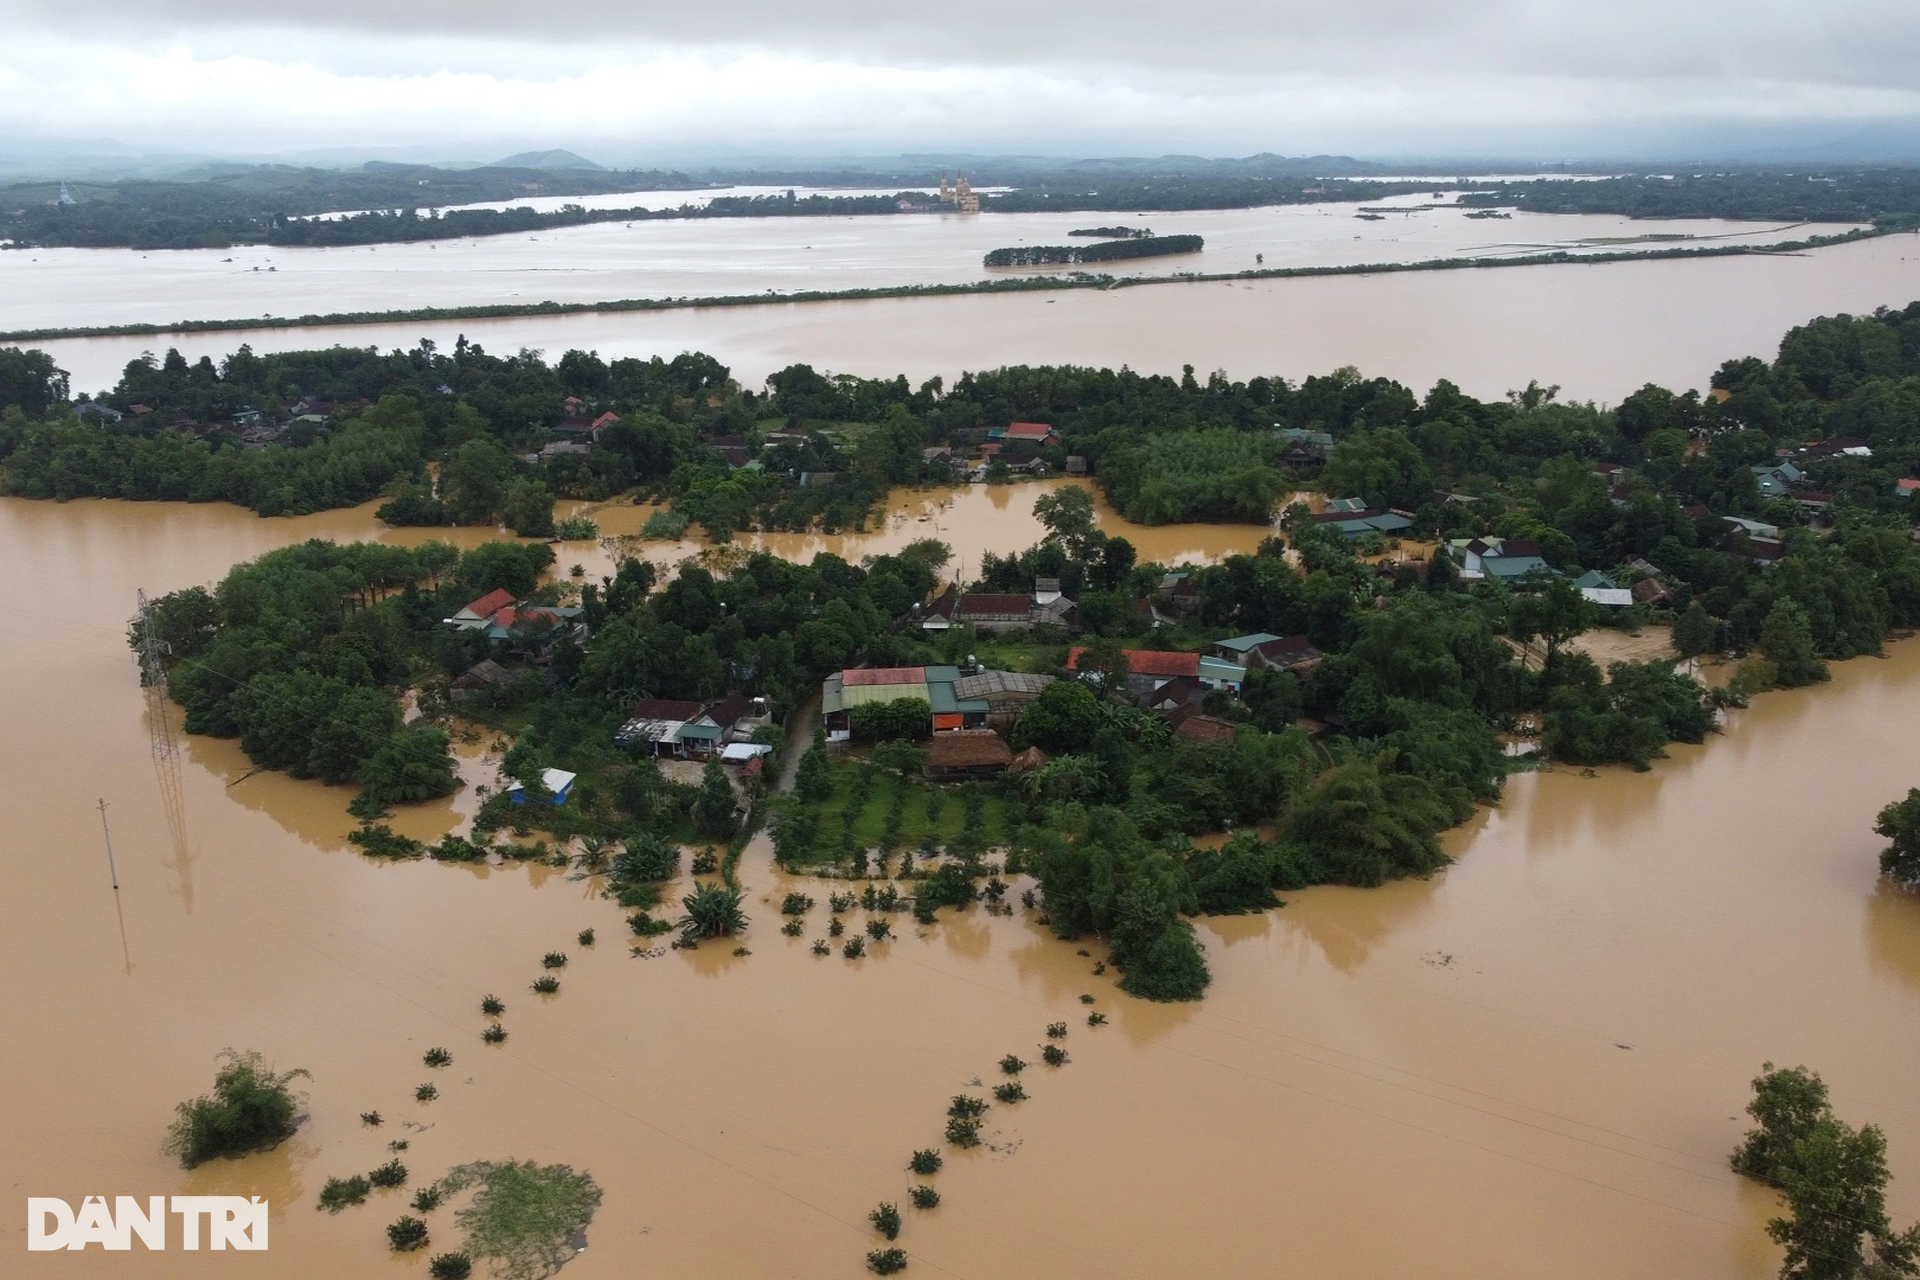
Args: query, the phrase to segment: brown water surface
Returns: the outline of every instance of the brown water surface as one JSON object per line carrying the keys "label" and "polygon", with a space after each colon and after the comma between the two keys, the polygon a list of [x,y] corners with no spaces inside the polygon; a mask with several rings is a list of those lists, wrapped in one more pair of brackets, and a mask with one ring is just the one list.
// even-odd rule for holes
{"label": "brown water surface", "polygon": [[[1200,922],[1216,981],[1201,1005],[1134,1003],[1028,918],[965,914],[850,963],[776,931],[781,878],[750,853],[751,956],[720,946],[632,959],[614,907],[551,869],[372,864],[344,845],[346,792],[246,772],[233,744],[191,739],[173,768],[156,768],[123,631],[133,594],[214,580],[233,562],[300,538],[369,533],[364,511],[268,522],[229,507],[0,501],[0,585],[12,605],[0,625],[0,769],[13,795],[0,896],[0,957],[9,987],[0,1076],[8,1100],[0,1179],[16,1198],[0,1239],[9,1276],[320,1277],[421,1274],[420,1258],[392,1259],[381,1235],[411,1192],[384,1192],[334,1218],[310,1207],[324,1178],[370,1169],[402,1135],[418,1182],[470,1158],[529,1157],[591,1169],[607,1198],[569,1277],[859,1276],[874,1202],[904,1199],[906,1154],[938,1140],[945,1101],[1009,1051],[1033,1059],[1047,1021],[1070,1022],[1068,1067],[1028,1069],[1029,1103],[989,1112],[990,1149],[949,1155],[940,1210],[907,1215],[914,1274],[979,1278],[1207,1275],[1752,1278],[1772,1275],[1778,1256],[1761,1231],[1772,1198],[1726,1172],[1751,1074],[1768,1058],[1820,1068],[1843,1116],[1888,1130],[1896,1220],[1920,1216],[1920,1112],[1911,1103],[1912,1064],[1920,1054],[1920,902],[1875,884],[1872,813],[1915,782],[1920,644],[1841,666],[1828,687],[1765,696],[1703,748],[1679,748],[1651,773],[1561,771],[1515,778],[1504,803],[1449,838],[1459,862],[1438,878],[1371,891],[1316,889],[1265,915]],[[164,1253],[24,1254],[18,1196],[264,1193],[275,1212],[270,1254]],[[157,1151],[174,1102],[206,1088],[215,1052],[233,1044],[312,1070],[309,1123],[276,1152],[183,1174]],[[477,1000],[491,990],[508,1002],[506,1045],[483,1046]],[[550,948],[572,953],[556,998],[526,990]],[[109,801],[122,890],[109,890],[95,798]],[[405,815],[419,835],[457,821],[471,799]],[[437,1250],[457,1243],[445,1209],[430,1216]],[[435,1043],[455,1053],[440,1073],[419,1063]],[[1113,1021],[1087,1029],[1082,991]],[[441,1099],[416,1105],[411,1089],[431,1076]]]}
{"label": "brown water surface", "polygon": [[[704,309],[71,339],[40,343],[71,372],[75,391],[111,388],[129,359],[177,346],[190,361],[209,354],[217,363],[244,343],[261,352],[345,346],[414,347],[424,336],[449,349],[460,334],[500,355],[531,347],[554,359],[572,347],[608,358],[710,352],[748,388],[796,361],[838,373],[914,380],[1010,365],[1076,364],[1178,376],[1182,367],[1301,379],[1350,364],[1424,392],[1443,377],[1478,397],[1497,397],[1534,379],[1562,387],[1564,396],[1616,403],[1649,380],[1675,389],[1705,388],[1712,371],[1731,358],[1774,355],[1786,330],[1817,315],[1904,305],[1920,297],[1920,250],[1913,235],[1897,235],[1801,254],[1437,271],[1161,285],[1123,289],[734,306]],[[405,306],[446,302],[428,295]],[[591,297],[622,296],[596,286]],[[98,323],[97,310],[75,322]]]}

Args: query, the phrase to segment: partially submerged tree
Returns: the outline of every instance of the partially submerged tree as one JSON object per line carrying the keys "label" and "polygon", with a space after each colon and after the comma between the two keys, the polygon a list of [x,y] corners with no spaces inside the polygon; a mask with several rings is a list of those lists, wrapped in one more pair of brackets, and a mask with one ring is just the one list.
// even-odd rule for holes
{"label": "partially submerged tree", "polygon": [[1920,789],[1910,789],[1905,799],[1891,803],[1880,811],[1874,828],[1877,833],[1889,839],[1890,843],[1880,854],[1881,875],[1906,888],[1920,888]]}
{"label": "partially submerged tree", "polygon": [[304,1097],[290,1089],[292,1080],[311,1077],[306,1070],[296,1069],[281,1073],[272,1072],[258,1052],[227,1049],[220,1054],[221,1068],[216,1075],[213,1093],[181,1103],[163,1149],[188,1169],[218,1157],[234,1158],[273,1147],[293,1134],[298,1122],[297,1110]]}
{"label": "partially submerged tree", "polygon": [[1885,1188],[1890,1179],[1884,1133],[1874,1124],[1855,1129],[1832,1114],[1824,1081],[1803,1067],[1776,1069],[1768,1062],[1753,1083],[1755,1096],[1747,1109],[1758,1123],[1731,1157],[1734,1170],[1778,1189],[1791,1215],[1769,1221],[1768,1235],[1785,1248],[1781,1280],[1892,1280],[1920,1275],[1920,1223],[1895,1234],[1886,1213]]}
{"label": "partially submerged tree", "polygon": [[589,1173],[575,1173],[568,1165],[539,1165],[533,1161],[496,1163],[483,1161],[455,1167],[438,1185],[449,1198],[474,1186],[478,1189],[470,1204],[456,1213],[456,1221],[465,1234],[465,1252],[469,1257],[494,1260],[496,1275],[506,1280],[540,1280],[558,1270],[577,1252],[574,1242],[590,1223],[601,1202],[602,1192]]}
{"label": "partially submerged tree", "polygon": [[702,939],[727,936],[744,931],[749,922],[740,906],[744,895],[741,890],[715,884],[704,884],[681,900],[687,913],[676,923],[684,940],[695,941]]}

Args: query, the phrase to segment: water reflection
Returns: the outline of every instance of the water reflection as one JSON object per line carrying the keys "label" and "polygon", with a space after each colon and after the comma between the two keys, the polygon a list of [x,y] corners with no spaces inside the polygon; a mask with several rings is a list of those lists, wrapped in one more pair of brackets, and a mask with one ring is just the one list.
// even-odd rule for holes
{"label": "water reflection", "polygon": [[1398,933],[1408,931],[1429,911],[1448,873],[1443,871],[1428,879],[1395,881],[1374,890],[1325,885],[1287,895],[1288,906],[1273,918],[1282,930],[1311,942],[1328,963],[1343,973],[1354,974],[1364,966],[1375,950]]}
{"label": "water reflection", "polygon": [[1862,919],[1868,953],[1875,970],[1889,974],[1920,994],[1920,893],[1896,887],[1883,880],[1876,883],[1874,892],[1866,898]]}

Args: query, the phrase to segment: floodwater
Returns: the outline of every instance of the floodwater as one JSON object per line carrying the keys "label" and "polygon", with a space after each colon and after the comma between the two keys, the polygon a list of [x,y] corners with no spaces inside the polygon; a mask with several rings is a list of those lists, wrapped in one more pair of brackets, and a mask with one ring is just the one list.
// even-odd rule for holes
{"label": "floodwater", "polygon": [[[1034,1060],[1047,1022],[1068,1021],[1068,1066],[1027,1070],[1028,1103],[988,1113],[989,1149],[949,1153],[938,1211],[903,1210],[913,1273],[954,1277],[1376,1276],[1762,1279],[1778,1266],[1762,1227],[1772,1198],[1726,1171],[1750,1077],[1766,1059],[1821,1069],[1843,1117],[1887,1129],[1897,1222],[1920,1216],[1920,1113],[1911,1104],[1911,1065],[1920,1053],[1920,901],[1876,886],[1872,814],[1914,783],[1910,725],[1920,713],[1920,644],[1840,666],[1829,686],[1765,696],[1702,748],[1678,748],[1650,773],[1561,771],[1516,777],[1504,802],[1451,836],[1457,864],[1435,879],[1369,891],[1315,889],[1264,915],[1199,922],[1216,980],[1204,1003],[1169,1008],[1134,1002],[1031,920],[970,912],[852,963],[777,933],[782,878],[750,851],[750,956],[719,946],[633,959],[615,908],[555,870],[372,864],[344,845],[346,791],[246,772],[233,744],[186,738],[174,765],[157,767],[123,630],[136,587],[158,592],[218,578],[231,563],[302,538],[369,532],[365,511],[269,522],[229,507],[0,501],[0,587],[15,605],[0,624],[0,768],[13,797],[0,896],[0,958],[10,986],[0,1071],[9,1105],[0,1179],[19,1195],[261,1194],[274,1205],[270,1254],[165,1254],[23,1255],[16,1198],[0,1246],[22,1277],[419,1275],[422,1262],[388,1256],[382,1233],[412,1192],[383,1192],[334,1218],[311,1207],[323,1179],[373,1168],[399,1136],[418,1183],[468,1159],[532,1158],[590,1169],[607,1194],[570,1278],[859,1276],[875,1202],[904,1200],[908,1152],[938,1143],[946,1101],[1011,1051]],[[278,1151],[182,1174],[157,1151],[174,1102],[206,1088],[216,1051],[233,1044],[312,1071],[308,1123]],[[507,1044],[483,1046],[477,1000],[491,990],[507,1001]],[[557,997],[529,993],[541,953],[571,953]],[[109,890],[95,799],[107,800],[122,889]],[[406,815],[416,835],[458,820],[469,800]],[[444,1208],[428,1216],[438,1250],[458,1243]],[[431,1045],[454,1051],[444,1072],[419,1063]],[[1083,991],[1112,1024],[1086,1028]],[[440,1100],[410,1100],[431,1077]]]}
{"label": "floodwater", "polygon": [[1510,219],[1472,219],[1450,203],[1422,195],[1380,202],[1405,212],[1362,218],[1358,203],[1144,214],[948,214],[611,222],[509,235],[416,243],[308,248],[253,246],[221,250],[37,249],[0,253],[0,330],[242,318],[456,306],[724,296],[974,282],[1009,275],[1060,274],[1061,267],[989,270],[981,259],[997,246],[1067,243],[1069,230],[1116,223],[1205,237],[1204,252],[1088,267],[1114,275],[1149,276],[1250,270],[1263,253],[1268,267],[1352,265],[1563,250],[1578,253],[1633,248],[1641,236],[1714,243],[1768,244],[1846,229],[1716,220],[1630,220],[1622,217],[1517,213]]}
{"label": "floodwater", "polygon": [[[1124,519],[1088,479],[1053,478],[1002,485],[978,484],[957,487],[895,490],[866,532],[741,534],[732,545],[747,551],[766,551],[798,563],[808,563],[816,554],[829,553],[856,563],[869,556],[895,553],[913,541],[931,538],[947,543],[954,555],[945,572],[965,582],[978,573],[985,552],[1003,555],[1028,548],[1046,537],[1046,529],[1033,513],[1033,504],[1040,495],[1065,487],[1083,487],[1093,496],[1096,525],[1105,533],[1126,538],[1134,546],[1140,563],[1214,562],[1234,553],[1251,553],[1276,530],[1264,524],[1180,524],[1148,527]],[[558,517],[586,515],[600,527],[600,543],[556,543],[557,564],[562,575],[574,564],[583,565],[589,582],[614,571],[616,556],[637,555],[665,566],[714,549],[705,540],[633,541],[657,506],[620,500],[605,503],[563,502],[556,507]]]}
{"label": "floodwater", "polygon": [[[1184,363],[1234,376],[1279,375],[1296,380],[1349,364],[1423,391],[1442,377],[1481,397],[1496,397],[1536,379],[1569,397],[1616,402],[1649,380],[1674,388],[1705,387],[1713,370],[1730,358],[1773,355],[1785,330],[1818,315],[1904,305],[1920,296],[1920,241],[1902,234],[1801,254],[1158,285],[1123,289],[756,305],[665,311],[64,340],[41,343],[71,372],[75,390],[112,387],[128,360],[173,346],[191,358],[222,358],[244,343],[261,352],[331,346],[411,347],[426,337],[448,349],[461,334],[495,352],[595,350],[608,359],[705,351],[729,365],[743,385],[756,388],[771,373],[800,360],[833,372],[919,380],[1008,365],[1074,364],[1177,375]],[[22,276],[18,287],[41,299],[59,294]],[[0,253],[0,271],[21,255]]]}

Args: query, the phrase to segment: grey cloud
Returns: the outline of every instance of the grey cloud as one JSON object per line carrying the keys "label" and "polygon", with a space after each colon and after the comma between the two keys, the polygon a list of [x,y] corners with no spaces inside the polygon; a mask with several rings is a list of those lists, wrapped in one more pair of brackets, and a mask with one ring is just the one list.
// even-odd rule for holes
{"label": "grey cloud", "polygon": [[498,39],[578,50],[578,57],[621,46],[745,47],[906,67],[1035,65],[1095,67],[1146,74],[1179,67],[1231,74],[1448,75],[1466,72],[1618,80],[1726,78],[1905,88],[1920,88],[1920,23],[1911,0],[1680,0],[1616,0],[1601,4],[1546,0],[1208,0],[1172,6],[1160,0],[987,0],[962,3],[897,0],[843,0],[828,7],[777,0],[574,0],[538,5],[498,0],[335,0],[275,14],[245,0],[12,0],[16,22],[53,33],[97,39],[102,31],[130,32],[125,39],[186,37],[272,24],[268,56],[305,56],[291,30],[323,31],[341,37],[411,36],[448,49]]}

